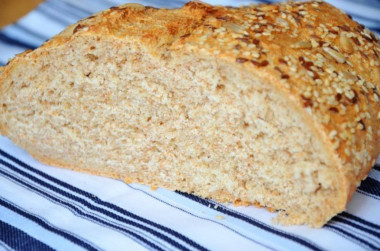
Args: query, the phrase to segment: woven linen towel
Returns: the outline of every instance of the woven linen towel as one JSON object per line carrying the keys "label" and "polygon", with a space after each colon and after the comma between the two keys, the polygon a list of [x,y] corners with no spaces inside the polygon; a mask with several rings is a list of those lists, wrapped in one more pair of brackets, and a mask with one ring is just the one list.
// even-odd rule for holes
{"label": "woven linen towel", "polygon": [[[142,185],[128,184],[117,180],[80,173],[41,164],[32,158],[28,153],[14,145],[9,139],[0,136],[0,250],[174,250],[380,250],[380,165],[377,164],[355,193],[346,211],[335,217],[321,229],[311,229],[304,226],[285,227],[272,224],[271,220],[276,214],[254,207],[236,207],[232,205],[223,205],[211,200],[206,200],[192,195],[160,189],[154,190]],[[0,30],[0,65],[4,65],[14,55],[30,48],[35,48],[70,24],[103,9],[123,3],[119,1],[98,0],[47,0],[19,21]],[[376,0],[354,1],[339,0],[330,2],[343,9],[359,21],[378,34],[380,30],[380,2]],[[172,8],[182,6],[185,1],[134,1],[147,5]],[[270,1],[226,1],[207,1],[214,4],[237,5]]]}

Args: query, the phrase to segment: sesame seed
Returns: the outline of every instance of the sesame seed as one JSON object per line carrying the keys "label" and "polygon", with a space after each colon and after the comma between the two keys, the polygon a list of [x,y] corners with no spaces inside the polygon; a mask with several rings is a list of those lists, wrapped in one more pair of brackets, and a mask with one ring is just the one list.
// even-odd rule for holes
{"label": "sesame seed", "polygon": [[344,152],[345,152],[346,155],[350,156],[351,154],[350,153],[350,149],[349,148],[345,148]]}
{"label": "sesame seed", "polygon": [[332,139],[338,134],[336,130],[332,130],[331,132],[330,130],[329,137],[330,138]]}
{"label": "sesame seed", "polygon": [[252,53],[249,51],[244,51],[243,54],[243,56],[248,56]]}
{"label": "sesame seed", "polygon": [[340,63],[344,63],[346,60],[344,56],[345,55],[343,55],[339,52],[329,47],[324,47],[323,50],[329,54],[331,56],[338,62]]}
{"label": "sesame seed", "polygon": [[365,130],[365,125],[363,121],[361,119],[358,123],[357,128],[360,130]]}
{"label": "sesame seed", "polygon": [[344,92],[344,94],[347,98],[352,99],[353,99],[355,95],[353,91],[351,90],[347,92]]}
{"label": "sesame seed", "polygon": [[260,53],[257,52],[257,51],[253,51],[255,52],[252,52],[252,56],[255,58],[260,58]]}
{"label": "sesame seed", "polygon": [[340,144],[340,140],[339,142],[338,140],[334,142],[332,146],[334,150],[338,149]]}
{"label": "sesame seed", "polygon": [[354,107],[356,112],[359,112],[360,110],[358,103],[357,105],[356,103]]}
{"label": "sesame seed", "polygon": [[375,102],[379,102],[379,97],[375,92],[373,95],[373,98]]}
{"label": "sesame seed", "polygon": [[298,42],[297,42],[291,45],[292,48],[301,49],[311,49],[312,47],[312,45],[310,41],[300,41]]}

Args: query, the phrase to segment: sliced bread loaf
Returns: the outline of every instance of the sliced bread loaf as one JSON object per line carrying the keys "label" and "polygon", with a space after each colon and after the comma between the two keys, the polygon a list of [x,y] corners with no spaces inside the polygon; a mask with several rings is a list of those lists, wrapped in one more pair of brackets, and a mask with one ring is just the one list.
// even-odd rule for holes
{"label": "sliced bread loaf", "polygon": [[339,10],[326,3],[315,1],[282,3],[273,5],[257,5],[238,8],[210,6],[202,3],[190,2],[180,9],[158,9],[132,4],[111,8],[74,24],[39,48],[16,56],[2,70],[0,77],[0,131],[39,160],[48,164],[139,183],[183,191],[225,202],[262,205],[279,211],[278,220],[284,224],[306,224],[318,228],[344,209],[361,180],[366,177],[380,151],[379,130],[380,47],[378,38]]}

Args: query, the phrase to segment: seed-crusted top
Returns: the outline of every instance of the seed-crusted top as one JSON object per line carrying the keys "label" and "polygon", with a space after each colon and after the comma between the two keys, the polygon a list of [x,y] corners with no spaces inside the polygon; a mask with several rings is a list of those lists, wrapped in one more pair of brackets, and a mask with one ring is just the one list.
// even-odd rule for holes
{"label": "seed-crusted top", "polygon": [[136,39],[155,55],[161,56],[180,51],[187,51],[218,58],[244,67],[254,75],[275,86],[289,95],[289,100],[300,106],[324,134],[341,160],[347,178],[355,183],[350,190],[368,173],[380,151],[380,104],[379,100],[380,78],[380,41],[374,34],[339,10],[328,4],[320,1],[310,2],[289,2],[270,5],[253,5],[240,8],[213,6],[197,2],[190,2],[180,9],[167,10],[148,7],[136,4],[129,4],[111,8],[71,26],[59,35],[46,43],[41,49],[59,46],[79,35],[94,34],[104,37],[113,36],[130,41]]}
{"label": "seed-crusted top", "polygon": [[208,14],[201,25],[180,43],[183,47],[200,51],[229,60],[253,69],[256,76],[268,76],[267,80],[277,85],[295,98],[321,127],[325,132],[342,162],[345,170],[352,180],[358,182],[368,173],[380,151],[379,137],[380,107],[379,97],[380,81],[380,41],[372,32],[354,21],[347,15],[327,3],[316,1],[311,2],[291,2],[273,5],[256,5],[240,8],[212,7],[197,3],[189,3],[186,7],[190,9],[205,8]]}

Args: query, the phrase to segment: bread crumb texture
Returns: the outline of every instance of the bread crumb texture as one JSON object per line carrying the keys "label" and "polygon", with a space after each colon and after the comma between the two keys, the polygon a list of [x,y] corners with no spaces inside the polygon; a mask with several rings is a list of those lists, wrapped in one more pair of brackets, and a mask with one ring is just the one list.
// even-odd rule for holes
{"label": "bread crumb texture", "polygon": [[291,2],[268,5],[254,5],[238,8],[214,6],[192,1],[179,9],[157,9],[136,4],[129,4],[111,8],[74,24],[36,50],[18,55],[3,68],[0,77],[0,131],[41,161],[49,164],[149,185],[153,189],[160,187],[175,189],[224,202],[233,202],[237,205],[257,205],[279,212],[276,221],[285,224],[305,224],[319,228],[336,214],[344,210],[355,189],[368,173],[380,151],[379,135],[380,42],[374,34],[331,5],[318,1],[306,2]]}

